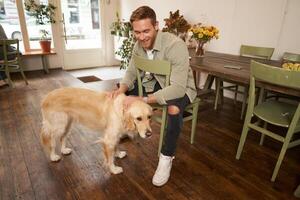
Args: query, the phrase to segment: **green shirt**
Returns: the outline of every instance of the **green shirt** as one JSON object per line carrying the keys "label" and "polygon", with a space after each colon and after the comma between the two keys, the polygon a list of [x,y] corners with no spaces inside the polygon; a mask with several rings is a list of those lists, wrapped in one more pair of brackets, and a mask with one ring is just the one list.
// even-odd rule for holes
{"label": "green shirt", "polygon": [[[171,65],[170,85],[165,88],[166,77],[159,75],[154,74],[155,80],[152,81],[158,81],[162,89],[153,93],[157,100],[158,104],[166,104],[166,101],[183,97],[186,93],[192,103],[197,94],[193,75],[192,70],[189,64],[189,55],[187,47],[183,40],[170,33],[158,31],[154,44],[153,48],[154,52],[154,59],[170,61]],[[122,83],[128,86],[129,90],[133,89],[136,78],[136,70],[132,60],[132,58],[124,77],[121,82]],[[147,53],[137,41],[133,50],[133,54],[143,57],[147,58]]]}

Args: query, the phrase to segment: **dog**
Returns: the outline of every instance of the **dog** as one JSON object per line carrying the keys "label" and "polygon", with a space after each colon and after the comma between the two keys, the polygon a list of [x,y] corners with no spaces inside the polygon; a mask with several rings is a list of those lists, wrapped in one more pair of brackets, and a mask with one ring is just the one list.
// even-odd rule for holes
{"label": "dog", "polygon": [[137,98],[128,105],[126,103],[126,98],[131,98],[121,94],[114,98],[109,97],[108,93],[79,88],[61,88],[52,91],[44,98],[41,105],[41,109],[43,120],[42,124],[41,137],[42,143],[49,151],[50,160],[54,162],[60,160],[61,156],[56,153],[56,141],[59,139],[61,143],[61,154],[66,155],[71,153],[72,149],[66,147],[66,139],[71,127],[72,123],[77,123],[83,125],[91,130],[99,132],[100,138],[95,143],[101,143],[106,160],[106,164],[112,174],[118,174],[123,172],[122,167],[114,165],[114,157],[122,158],[126,156],[126,151],[120,151],[117,147],[120,139],[126,135],[132,138],[138,135],[142,138],[150,137],[152,131],[150,126],[151,120],[152,110],[151,106],[142,101]]}

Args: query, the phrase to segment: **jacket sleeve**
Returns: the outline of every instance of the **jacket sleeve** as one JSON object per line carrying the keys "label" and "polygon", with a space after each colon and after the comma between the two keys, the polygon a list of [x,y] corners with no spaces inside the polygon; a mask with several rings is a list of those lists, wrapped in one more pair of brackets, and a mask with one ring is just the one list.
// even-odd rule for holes
{"label": "jacket sleeve", "polygon": [[171,65],[170,85],[154,93],[154,95],[156,98],[158,103],[161,104],[166,104],[166,101],[183,97],[185,95],[187,84],[188,79],[189,61],[189,56],[188,51],[186,45],[183,41],[179,40],[177,40],[177,41],[170,45],[170,46],[166,51],[166,60],[170,61]]}
{"label": "jacket sleeve", "polygon": [[[134,87],[134,83],[137,77],[136,76],[136,69],[134,65],[133,59],[131,58],[127,69],[125,73],[125,75],[121,81],[119,82],[122,84],[124,84],[128,86],[129,90],[132,90]],[[136,54],[137,50],[137,41],[134,46],[134,48],[132,54],[132,55]]]}

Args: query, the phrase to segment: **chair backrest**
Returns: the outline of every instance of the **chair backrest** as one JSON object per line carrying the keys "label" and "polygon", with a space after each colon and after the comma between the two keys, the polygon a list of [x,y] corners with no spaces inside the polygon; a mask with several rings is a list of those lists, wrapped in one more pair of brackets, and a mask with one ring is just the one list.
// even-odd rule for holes
{"label": "chair backrest", "polygon": [[240,51],[240,55],[242,56],[251,57],[261,58],[265,59],[270,60],[273,54],[274,50],[274,48],[263,47],[259,47],[246,45],[241,45]]}
{"label": "chair backrest", "polygon": [[139,95],[142,96],[142,84],[141,71],[148,72],[155,74],[166,76],[166,81],[165,85],[168,86],[171,72],[171,66],[170,62],[163,60],[152,60],[140,57],[141,56],[133,55],[133,60],[135,68],[136,66],[137,79],[139,87]]}
{"label": "chair backrest", "polygon": [[287,52],[285,52],[282,59],[283,59],[284,62],[290,62],[288,61],[293,62],[300,63],[300,54],[291,53]]}
{"label": "chair backrest", "polygon": [[19,40],[15,39],[8,39],[6,40],[0,40],[0,48],[2,48],[3,55],[4,61],[8,62],[9,58],[19,58],[20,53],[19,52]]}
{"label": "chair backrest", "polygon": [[[293,71],[284,69],[279,67],[275,67],[270,65],[263,64],[252,60],[250,68],[251,72],[251,81],[252,81],[253,78],[253,81],[258,80],[276,85],[293,88],[300,89],[300,71]],[[251,82],[250,83],[251,86]]]}

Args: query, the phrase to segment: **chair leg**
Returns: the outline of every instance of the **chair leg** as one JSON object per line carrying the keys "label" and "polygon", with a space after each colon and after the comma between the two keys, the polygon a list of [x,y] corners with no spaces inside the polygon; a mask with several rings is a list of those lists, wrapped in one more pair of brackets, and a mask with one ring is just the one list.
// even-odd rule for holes
{"label": "chair leg", "polygon": [[236,104],[237,100],[238,89],[238,85],[235,85],[235,93],[234,100],[234,104]]}
{"label": "chair leg", "polygon": [[[261,133],[260,143],[258,143],[262,146],[264,141],[265,135],[266,134]],[[267,129],[267,122],[264,122],[264,124],[263,128],[266,129]]]}
{"label": "chair leg", "polygon": [[163,142],[166,125],[167,113],[167,107],[164,107],[163,109],[161,123],[160,134],[159,143],[158,152],[158,156],[160,156],[160,154]]}
{"label": "chair leg", "polygon": [[248,87],[245,87],[244,90],[243,96],[242,109],[240,119],[243,119],[247,103],[248,95]]}
{"label": "chair leg", "polygon": [[198,102],[193,105],[193,109],[192,113],[193,111],[192,118],[193,118],[192,121],[192,126],[191,135],[191,139],[190,143],[193,144],[194,142],[195,130],[196,132],[197,118],[198,114],[199,102]]}
{"label": "chair leg", "polygon": [[285,138],[280,153],[276,164],[271,178],[271,181],[274,182],[276,178],[282,162],[284,157],[287,150],[292,137],[295,129],[295,123],[293,127],[293,125],[290,126]]}
{"label": "chair leg", "polygon": [[241,154],[244,146],[245,142],[249,129],[248,125],[251,121],[252,114],[251,111],[250,112],[248,108],[245,120],[243,127],[243,128],[239,144],[238,149],[236,155],[236,159],[240,159]]}
{"label": "chair leg", "polygon": [[216,83],[215,87],[216,89],[216,93],[214,105],[214,110],[217,110],[218,103],[220,94],[220,80],[217,76],[215,79],[215,85]]}
{"label": "chair leg", "polygon": [[28,82],[23,70],[22,66],[20,66],[20,72],[26,84],[27,86],[28,84]]}
{"label": "chair leg", "polygon": [[10,74],[8,67],[7,65],[5,68],[5,72],[8,82],[8,83],[11,89],[12,87],[13,89],[13,83],[11,79]]}

